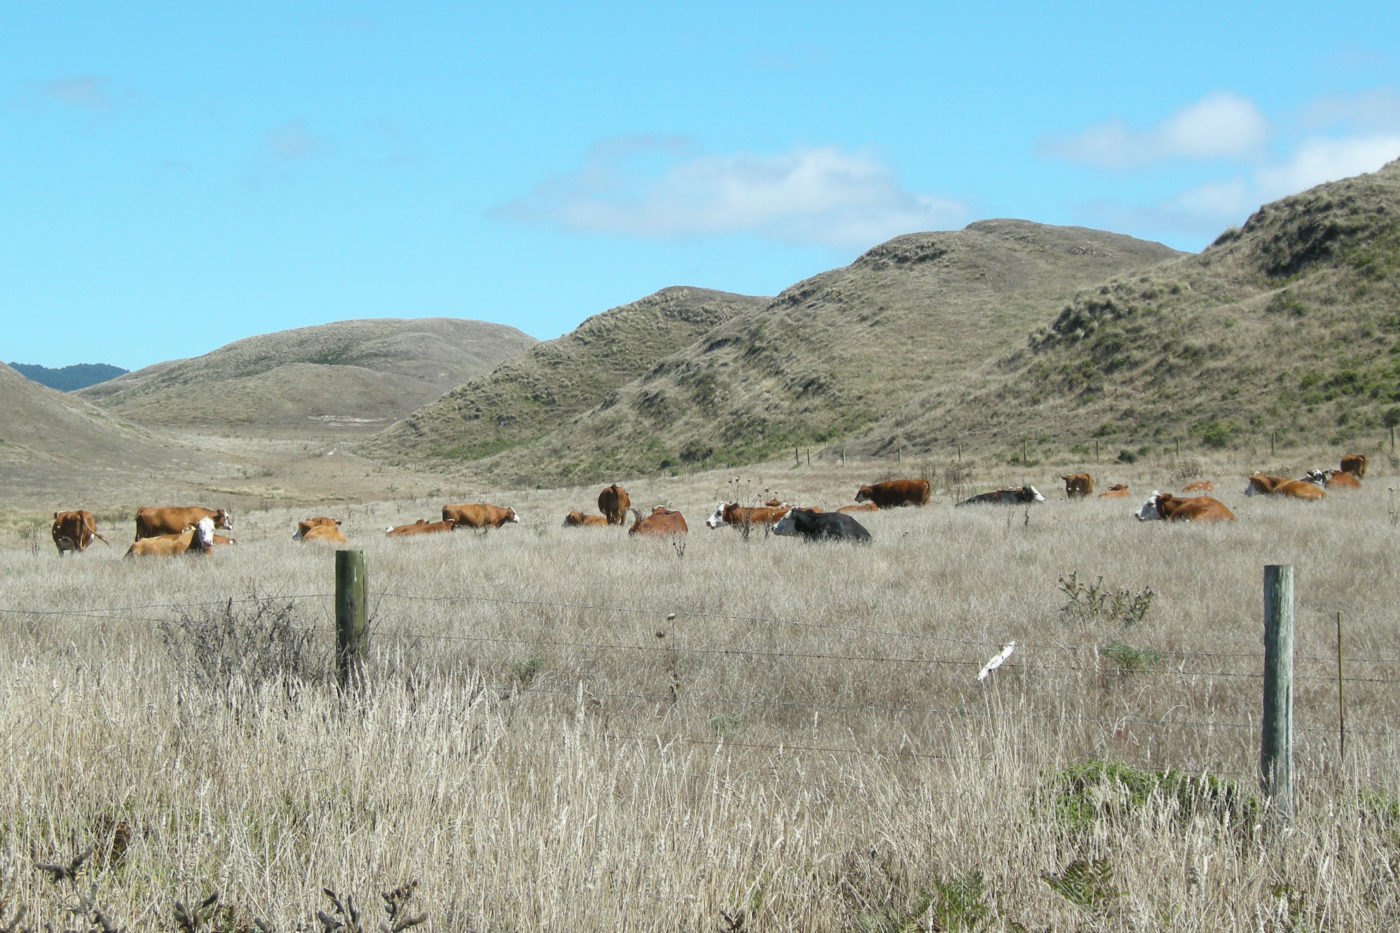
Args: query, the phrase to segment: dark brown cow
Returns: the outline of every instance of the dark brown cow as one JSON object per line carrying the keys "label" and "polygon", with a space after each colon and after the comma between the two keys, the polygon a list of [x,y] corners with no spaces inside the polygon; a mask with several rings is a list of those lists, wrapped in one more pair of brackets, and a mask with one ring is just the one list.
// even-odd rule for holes
{"label": "dark brown cow", "polygon": [[1250,476],[1244,494],[1248,496],[1261,495],[1277,495],[1305,500],[1317,500],[1325,497],[1327,492],[1310,482],[1283,477],[1270,476],[1256,472]]}
{"label": "dark brown cow", "polygon": [[500,528],[507,523],[519,523],[519,519],[513,507],[502,507],[481,503],[469,504],[445,505],[441,509],[442,520],[455,522],[459,526],[480,529]]}
{"label": "dark brown cow", "polygon": [[609,522],[605,516],[588,514],[578,511],[570,511],[566,516],[562,526],[566,527],[607,526]]}
{"label": "dark brown cow", "polygon": [[300,537],[302,543],[322,543],[341,547],[348,546],[348,541],[339,528],[339,522],[331,524],[315,525],[307,529]]}
{"label": "dark brown cow", "polygon": [[1177,497],[1167,493],[1154,492],[1153,497],[1146,502],[1137,514],[1138,520],[1161,520],[1204,523],[1235,520],[1235,516],[1224,504],[1209,496]]}
{"label": "dark brown cow", "polygon": [[1365,477],[1367,465],[1367,457],[1363,454],[1347,454],[1342,457],[1340,463],[1340,468],[1342,472],[1351,473],[1359,479]]}
{"label": "dark brown cow", "polygon": [[903,479],[882,482],[861,486],[854,499],[858,503],[869,501],[874,503],[878,508],[885,509],[909,505],[922,506],[928,503],[930,496],[930,483],[923,479]]}
{"label": "dark brown cow", "polygon": [[1087,473],[1066,474],[1061,477],[1065,484],[1067,497],[1072,499],[1079,498],[1086,498],[1092,494],[1094,489],[1094,482],[1092,476]]}
{"label": "dark brown cow", "polygon": [[208,516],[198,519],[195,525],[178,534],[166,534],[146,537],[138,539],[131,545],[124,556],[128,558],[146,556],[174,556],[188,554],[208,555],[213,549],[214,520]]}
{"label": "dark brown cow", "polygon": [[332,518],[321,516],[306,519],[299,522],[297,530],[293,536],[293,540],[302,540],[312,528],[320,526],[338,527],[342,522]]}
{"label": "dark brown cow", "polygon": [[95,516],[85,510],[54,512],[51,536],[61,558],[68,551],[83,552],[95,537],[107,544],[107,540],[96,531]]}
{"label": "dark brown cow", "polygon": [[630,498],[623,488],[614,483],[600,492],[598,499],[599,510],[606,518],[608,524],[615,525],[625,524],[626,514],[630,507]]}
{"label": "dark brown cow", "polygon": [[409,536],[434,533],[449,532],[455,528],[455,522],[449,520],[430,522],[424,519],[420,519],[415,522],[392,527],[386,530],[385,535],[390,537]]}
{"label": "dark brown cow", "polygon": [[179,534],[185,529],[196,524],[203,518],[207,517],[212,519],[216,528],[233,530],[232,514],[226,509],[213,510],[200,507],[142,507],[137,510],[135,518],[137,540],[158,535]]}
{"label": "dark brown cow", "polygon": [[688,533],[688,527],[681,512],[657,506],[649,516],[643,517],[638,509],[631,509],[636,519],[629,531],[629,535],[678,535]]}
{"label": "dark brown cow", "polygon": [[1127,497],[1129,494],[1129,489],[1127,485],[1123,484],[1114,484],[1106,490],[1100,493],[1098,497],[1103,498],[1112,498]]}
{"label": "dark brown cow", "polygon": [[720,503],[706,520],[706,525],[711,528],[717,528],[724,524],[738,527],[758,525],[771,525],[780,520],[789,510],[789,506],[770,506],[748,507],[741,506],[737,503]]}

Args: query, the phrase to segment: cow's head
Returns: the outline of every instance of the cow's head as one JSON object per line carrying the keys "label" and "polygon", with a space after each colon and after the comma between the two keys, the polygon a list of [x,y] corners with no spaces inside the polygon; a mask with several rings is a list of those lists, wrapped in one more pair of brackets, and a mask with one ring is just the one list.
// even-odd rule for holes
{"label": "cow's head", "polygon": [[719,503],[704,523],[711,529],[719,527],[725,523],[725,513],[733,505],[726,503]]}
{"label": "cow's head", "polygon": [[1244,491],[1244,495],[1249,496],[1259,495],[1268,493],[1268,489],[1263,481],[1261,473],[1256,472],[1249,477],[1247,481],[1247,485]]}
{"label": "cow's head", "polygon": [[873,496],[873,488],[869,485],[864,485],[859,488],[854,500],[858,503],[872,500]]}
{"label": "cow's head", "polygon": [[215,520],[209,517],[203,517],[194,525],[192,547],[197,547],[202,552],[207,554],[213,549]]}
{"label": "cow's head", "polygon": [[1154,490],[1151,497],[1147,500],[1136,514],[1137,519],[1141,521],[1150,520],[1161,520],[1163,517],[1158,507],[1158,500],[1161,495],[1159,491]]}
{"label": "cow's head", "polygon": [[1046,502],[1045,497],[1033,486],[1027,485],[1020,488],[1020,497],[1023,502]]}
{"label": "cow's head", "polygon": [[225,508],[219,508],[213,520],[215,527],[222,528],[228,530],[233,530],[233,519],[230,511]]}
{"label": "cow's head", "polygon": [[798,534],[794,513],[796,512],[796,508],[790,508],[783,516],[773,527],[773,533],[777,535],[794,535]]}

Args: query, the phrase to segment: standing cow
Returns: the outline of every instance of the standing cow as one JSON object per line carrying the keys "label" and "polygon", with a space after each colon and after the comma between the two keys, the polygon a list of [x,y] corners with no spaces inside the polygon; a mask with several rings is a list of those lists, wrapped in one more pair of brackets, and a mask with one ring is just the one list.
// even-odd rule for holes
{"label": "standing cow", "polygon": [[861,486],[855,496],[856,503],[871,502],[881,509],[886,509],[909,505],[923,506],[928,503],[931,491],[929,482],[924,479],[902,479],[875,483]]}
{"label": "standing cow", "polygon": [[599,511],[606,517],[608,525],[620,525],[625,523],[627,513],[630,506],[630,498],[623,488],[614,483],[600,492],[598,499]]}
{"label": "standing cow", "polygon": [[1092,494],[1094,489],[1094,482],[1092,476],[1087,473],[1066,474],[1061,477],[1065,484],[1066,494],[1069,499],[1081,499],[1086,498]]}
{"label": "standing cow", "polygon": [[94,515],[85,510],[54,512],[51,536],[61,558],[68,551],[83,552],[95,537],[107,543],[106,539],[97,532]]}
{"label": "standing cow", "polygon": [[519,519],[513,507],[503,507],[487,504],[470,504],[444,505],[441,510],[442,520],[454,522],[457,526],[483,530],[502,527],[508,523],[519,523]]}
{"label": "standing cow", "polygon": [[184,529],[197,524],[200,520],[207,517],[212,519],[214,527],[226,530],[233,530],[233,517],[227,508],[213,510],[201,507],[142,507],[137,510],[135,519],[136,531],[135,540],[161,535],[181,533]]}

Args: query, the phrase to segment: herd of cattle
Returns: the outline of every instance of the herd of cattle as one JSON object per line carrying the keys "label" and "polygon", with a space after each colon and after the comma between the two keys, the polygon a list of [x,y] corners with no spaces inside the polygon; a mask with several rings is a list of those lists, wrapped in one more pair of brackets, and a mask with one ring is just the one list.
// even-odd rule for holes
{"label": "herd of cattle", "polygon": [[[790,535],[812,540],[871,541],[871,534],[849,513],[925,505],[930,501],[930,483],[924,479],[900,479],[864,485],[857,490],[854,503],[829,512],[817,507],[799,507],[773,499],[760,506],[745,507],[735,502],[721,503],[705,521],[707,527],[769,528],[776,535]],[[229,510],[194,507],[141,507],[135,515],[136,535],[126,557],[208,554],[218,545],[234,543],[233,539],[217,533],[217,529],[232,531],[234,521]],[[597,515],[571,510],[564,519],[564,527],[625,525],[629,512],[633,517],[629,535],[680,535],[689,532],[682,512],[658,506],[644,516],[621,486],[613,484],[599,492]],[[1301,479],[1251,473],[1244,495],[1272,495],[1308,500],[1324,499],[1328,490],[1358,489],[1366,472],[1366,456],[1352,453],[1342,457],[1339,470],[1311,470]],[[1140,520],[1212,522],[1235,520],[1230,508],[1205,493],[1214,491],[1210,481],[1197,481],[1184,486],[1185,497],[1155,490],[1135,515]],[[386,529],[387,538],[453,531],[463,527],[485,532],[520,520],[513,508],[477,503],[442,506],[440,521],[420,520]],[[96,539],[105,542],[90,511],[76,510],[53,513],[52,538],[61,557],[69,551],[82,552]],[[957,502],[956,506],[992,504],[1029,505],[1046,499],[1033,485],[997,489]],[[299,522],[294,540],[348,546],[337,519],[316,516]],[[1088,472],[1061,476],[1068,499],[1084,499],[1094,494],[1094,479]],[[1099,494],[1099,498],[1122,498],[1130,495],[1127,485],[1115,484]]]}

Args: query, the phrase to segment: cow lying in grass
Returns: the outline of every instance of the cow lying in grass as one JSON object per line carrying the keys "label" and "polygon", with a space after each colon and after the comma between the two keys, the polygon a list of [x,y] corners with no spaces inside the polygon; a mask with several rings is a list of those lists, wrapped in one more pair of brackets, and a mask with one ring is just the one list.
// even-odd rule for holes
{"label": "cow lying in grass", "polygon": [[193,526],[177,534],[168,534],[142,538],[135,541],[126,552],[125,557],[156,556],[176,556],[186,554],[197,554],[206,555],[212,551],[215,525],[214,519],[206,516],[202,518]]}

